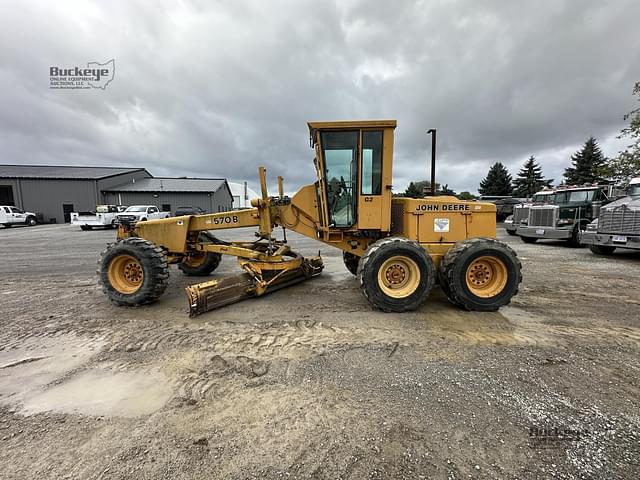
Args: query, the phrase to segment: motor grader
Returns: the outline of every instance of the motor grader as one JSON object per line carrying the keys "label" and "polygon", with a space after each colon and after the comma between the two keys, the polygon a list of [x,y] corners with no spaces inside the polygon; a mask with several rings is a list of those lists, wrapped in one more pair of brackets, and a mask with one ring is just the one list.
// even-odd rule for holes
{"label": "motor grader", "polygon": [[[243,273],[234,276],[212,279],[187,287],[191,316],[247,298],[261,295],[310,278],[320,273],[324,267],[320,257],[304,258],[291,250],[286,241],[287,229],[342,250],[345,266],[357,279],[363,293],[374,307],[387,312],[403,312],[418,309],[437,282],[451,302],[467,310],[492,311],[508,303],[517,292],[521,281],[521,265],[514,251],[496,239],[496,206],[490,203],[461,201],[452,196],[434,196],[416,199],[392,196],[392,173],[395,120],[366,121],[308,122],[317,180],[312,184],[303,186],[290,198],[284,194],[282,177],[278,177],[278,196],[268,196],[265,168],[259,167],[261,197],[251,201],[251,209],[120,224],[117,240],[101,254],[99,276],[104,291],[112,301],[120,305],[143,305],[157,300],[166,289],[170,264],[176,264],[185,275],[208,276],[217,268],[223,255],[235,256]],[[212,231],[257,226],[256,241],[228,242],[217,238]],[[282,226],[284,239],[276,239],[273,230]]]}

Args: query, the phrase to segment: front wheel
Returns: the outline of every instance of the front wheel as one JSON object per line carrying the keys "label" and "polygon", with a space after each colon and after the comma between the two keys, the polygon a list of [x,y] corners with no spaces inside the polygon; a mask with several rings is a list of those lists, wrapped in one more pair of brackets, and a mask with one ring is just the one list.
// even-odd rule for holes
{"label": "front wheel", "polygon": [[386,312],[404,312],[418,309],[427,298],[435,282],[435,268],[431,258],[419,243],[400,237],[389,237],[378,241],[369,246],[359,263],[357,275],[362,291],[370,303],[375,307]]}
{"label": "front wheel", "polygon": [[355,276],[357,273],[358,268],[358,264],[361,258],[349,252],[343,251],[343,261],[348,271]]}
{"label": "front wheel", "polygon": [[27,226],[35,226],[37,223],[36,218],[31,216],[27,218],[26,223]]}
{"label": "front wheel", "polygon": [[507,234],[510,236],[515,236],[516,234],[517,233],[513,230],[511,230],[505,229]]}
{"label": "front wheel", "polygon": [[613,246],[601,245],[593,244],[589,244],[589,248],[594,254],[601,255],[609,255],[613,254],[617,247]]}
{"label": "front wheel", "polygon": [[441,287],[451,302],[467,310],[476,311],[494,311],[510,302],[511,298],[517,294],[519,286],[522,280],[521,265],[516,253],[507,245],[494,239],[488,238],[472,238],[457,243],[442,258],[438,274]]}
{"label": "front wheel", "polygon": [[[218,267],[221,261],[222,255],[214,252],[199,251],[197,252],[192,252],[184,258],[183,262],[178,265],[178,267],[186,276],[208,276]],[[215,238],[206,232],[201,232],[199,236],[199,241],[205,243],[216,243]]]}
{"label": "front wheel", "polygon": [[165,256],[162,250],[151,242],[138,237],[130,237],[111,245],[101,254],[99,276],[103,291],[113,302],[119,305],[136,306],[150,303],[158,299],[166,289],[169,276],[169,267]]}
{"label": "front wheel", "polygon": [[536,237],[532,237],[520,236],[521,240],[525,243],[531,244],[536,243],[538,239]]}

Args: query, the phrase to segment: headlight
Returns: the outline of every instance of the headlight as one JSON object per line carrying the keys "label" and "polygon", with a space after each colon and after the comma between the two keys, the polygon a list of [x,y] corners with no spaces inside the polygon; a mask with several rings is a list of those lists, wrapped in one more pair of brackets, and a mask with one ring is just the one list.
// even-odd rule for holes
{"label": "headlight", "polygon": [[559,219],[557,223],[558,226],[565,225],[569,225],[574,223],[574,220],[572,219]]}
{"label": "headlight", "polygon": [[592,232],[596,232],[598,228],[598,219],[596,219],[590,223],[586,226],[586,231]]}

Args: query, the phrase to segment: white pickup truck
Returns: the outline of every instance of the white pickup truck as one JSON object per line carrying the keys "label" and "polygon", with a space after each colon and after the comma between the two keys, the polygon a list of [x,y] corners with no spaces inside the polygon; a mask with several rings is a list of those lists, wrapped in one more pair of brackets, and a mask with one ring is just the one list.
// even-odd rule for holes
{"label": "white pickup truck", "polygon": [[0,224],[4,225],[5,229],[15,225],[21,225],[34,226],[37,222],[35,213],[30,212],[26,212],[14,206],[0,206]]}
{"label": "white pickup truck", "polygon": [[124,212],[117,214],[117,222],[128,223],[156,219],[166,218],[170,217],[170,212],[163,212],[159,210],[157,206],[147,205],[135,205],[127,208]]}
{"label": "white pickup truck", "polygon": [[70,214],[71,224],[74,225],[79,225],[82,230],[90,230],[95,227],[110,228],[117,228],[117,214],[125,211],[126,206],[112,205],[98,205],[95,212],[74,212]]}

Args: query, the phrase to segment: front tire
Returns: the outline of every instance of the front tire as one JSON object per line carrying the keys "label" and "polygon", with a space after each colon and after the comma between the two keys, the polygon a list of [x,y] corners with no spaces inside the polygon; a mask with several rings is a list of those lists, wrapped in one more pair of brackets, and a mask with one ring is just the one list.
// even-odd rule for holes
{"label": "front tire", "polygon": [[515,236],[516,234],[517,233],[513,230],[509,230],[505,229],[507,234],[510,236]]}
{"label": "front tire", "polygon": [[517,294],[519,286],[522,280],[521,265],[516,253],[507,245],[494,239],[486,238],[472,238],[457,243],[443,256],[438,273],[441,287],[451,302],[456,305],[471,311],[494,311],[510,302],[512,297]]}
{"label": "front tire", "polygon": [[530,244],[536,243],[538,239],[534,237],[532,237],[520,236],[521,240],[525,243]]}
{"label": "front tire", "polygon": [[101,255],[99,276],[103,291],[117,305],[135,306],[147,304],[155,301],[163,294],[167,286],[169,275],[169,267],[165,256],[162,250],[151,242],[137,237],[131,237],[110,245]]}
{"label": "front tire", "polygon": [[[182,263],[177,266],[186,276],[208,276],[218,267],[221,261],[222,255],[214,252],[195,252],[185,258]],[[200,241],[208,241],[215,244],[215,239],[209,234],[205,232],[201,232],[199,236]]]}
{"label": "front tire", "polygon": [[400,237],[389,237],[378,241],[369,246],[359,263],[357,275],[361,288],[365,296],[374,307],[386,312],[404,312],[418,309],[426,300],[435,282],[435,268],[431,258],[419,243]]}
{"label": "front tire", "polygon": [[30,226],[35,226],[37,223],[37,221],[35,217],[31,216],[29,217],[28,217],[26,221],[26,225],[32,227]]}
{"label": "front tire", "polygon": [[357,275],[358,265],[361,258],[349,252],[343,251],[343,261],[348,271],[355,276]]}
{"label": "front tire", "polygon": [[589,248],[594,254],[601,255],[609,255],[613,254],[617,247],[613,246],[601,245],[593,244],[589,244]]}

